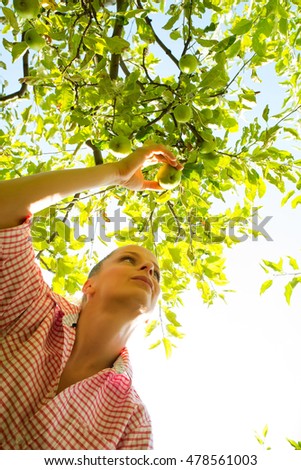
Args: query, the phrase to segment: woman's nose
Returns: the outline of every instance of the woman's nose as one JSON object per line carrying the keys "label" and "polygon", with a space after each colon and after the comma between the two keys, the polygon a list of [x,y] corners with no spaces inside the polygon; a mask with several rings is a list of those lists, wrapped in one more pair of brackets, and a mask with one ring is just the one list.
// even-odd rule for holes
{"label": "woman's nose", "polygon": [[149,263],[144,263],[141,268],[141,269],[146,270],[149,272],[153,273],[154,269],[154,264],[151,262],[147,262]]}

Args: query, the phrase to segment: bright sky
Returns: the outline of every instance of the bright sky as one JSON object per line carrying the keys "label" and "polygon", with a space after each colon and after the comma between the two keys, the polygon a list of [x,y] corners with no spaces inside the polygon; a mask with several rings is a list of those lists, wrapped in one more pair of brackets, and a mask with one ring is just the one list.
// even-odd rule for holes
{"label": "bright sky", "polygon": [[[284,285],[292,276],[274,277],[274,285],[262,296],[258,296],[261,283],[269,278],[259,265],[261,258],[276,261],[282,256],[290,255],[300,260],[301,207],[291,210],[289,203],[280,210],[281,193],[269,187],[266,197],[257,204],[263,206],[261,217],[272,216],[271,221],[265,227],[273,240],[268,242],[262,237],[257,241],[248,240],[227,251],[227,276],[230,281],[229,288],[238,292],[228,294],[227,305],[221,301],[209,308],[204,305],[200,293],[193,288],[183,296],[185,306],[176,310],[186,336],[178,342],[171,359],[166,360],[163,349],[147,350],[152,338],[145,340],[143,331],[136,332],[129,345],[134,371],[134,383],[139,394],[146,404],[152,417],[156,450],[179,449],[196,452],[211,448],[216,450],[259,449],[254,435],[255,430],[260,434],[265,425],[269,426],[266,445],[278,449],[290,447],[285,438],[301,440],[301,389],[300,366],[301,347],[300,338],[301,322],[300,307],[301,287],[295,287],[290,308],[286,304],[283,293]],[[280,111],[276,98],[279,94],[270,67],[265,67],[268,72],[262,71],[264,82],[253,87],[262,91],[256,110],[257,115],[268,101],[272,108],[272,114]],[[117,246],[113,243],[106,248],[101,244],[103,257]],[[9,72],[12,78],[21,76],[14,66]],[[294,142],[283,143],[283,148],[293,148]],[[296,157],[300,158],[300,151],[296,151]]]}
{"label": "bright sky", "polygon": [[187,337],[177,343],[178,347],[171,359],[166,360],[161,349],[147,351],[144,339],[138,336],[130,349],[134,367],[136,388],[147,404],[153,419],[156,448],[161,451],[167,448],[195,449],[211,447],[233,449],[249,449],[257,445],[253,431],[261,432],[265,425],[270,425],[266,443],[274,449],[287,448],[286,437],[296,440],[300,439],[301,425],[300,331],[301,327],[300,304],[300,287],[293,293],[291,307],[287,306],[283,293],[284,282],[289,280],[291,276],[274,278],[274,285],[260,298],[259,291],[261,284],[268,278],[259,265],[261,258],[278,261],[280,255],[300,255],[300,210],[279,209],[279,196],[275,193],[270,195],[264,214],[274,216],[267,227],[274,241],[246,241],[227,252],[227,276],[231,282],[229,286],[238,292],[228,294],[227,306],[221,301],[209,308],[204,305],[200,294],[194,288],[183,297],[185,307],[178,309],[178,315]]}

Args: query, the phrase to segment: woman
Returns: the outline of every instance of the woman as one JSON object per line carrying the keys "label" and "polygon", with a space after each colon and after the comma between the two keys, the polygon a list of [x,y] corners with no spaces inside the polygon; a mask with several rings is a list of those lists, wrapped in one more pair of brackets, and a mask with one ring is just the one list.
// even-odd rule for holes
{"label": "woman", "polygon": [[83,287],[84,300],[80,308],[53,292],[45,282],[35,261],[30,236],[30,222],[32,214],[68,196],[84,190],[115,184],[134,190],[162,190],[158,182],[144,180],[141,167],[154,162],[166,162],[180,170],[182,166],[168,149],[161,144],[140,148],[118,162],[105,164],[91,168],[56,171],[0,182],[0,308],[4,358],[4,390],[3,449],[153,449],[150,418],[145,407],[131,384],[131,370],[126,343],[139,320],[153,310],[159,295],[160,274],[156,258],[153,253],[141,246],[133,245],[118,248],[94,267]]}

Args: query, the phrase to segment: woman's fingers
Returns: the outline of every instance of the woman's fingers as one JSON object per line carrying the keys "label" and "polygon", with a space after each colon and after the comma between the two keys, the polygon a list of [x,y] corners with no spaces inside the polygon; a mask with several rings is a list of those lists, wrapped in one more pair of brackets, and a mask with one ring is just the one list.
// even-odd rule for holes
{"label": "woman's fingers", "polygon": [[164,188],[161,187],[157,181],[153,181],[145,180],[143,182],[143,189],[151,190],[156,191],[162,191]]}

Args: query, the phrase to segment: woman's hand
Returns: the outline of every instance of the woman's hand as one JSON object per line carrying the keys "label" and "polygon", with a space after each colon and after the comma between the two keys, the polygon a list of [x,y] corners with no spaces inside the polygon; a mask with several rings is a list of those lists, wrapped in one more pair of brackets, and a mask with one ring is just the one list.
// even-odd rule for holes
{"label": "woman's hand", "polygon": [[176,158],[163,144],[155,144],[138,148],[132,153],[118,162],[116,162],[118,175],[117,176],[118,185],[137,191],[147,189],[149,190],[162,191],[163,189],[157,181],[145,180],[142,172],[142,168],[150,164],[159,162],[166,163],[180,170],[184,169],[183,165],[177,162]]}

